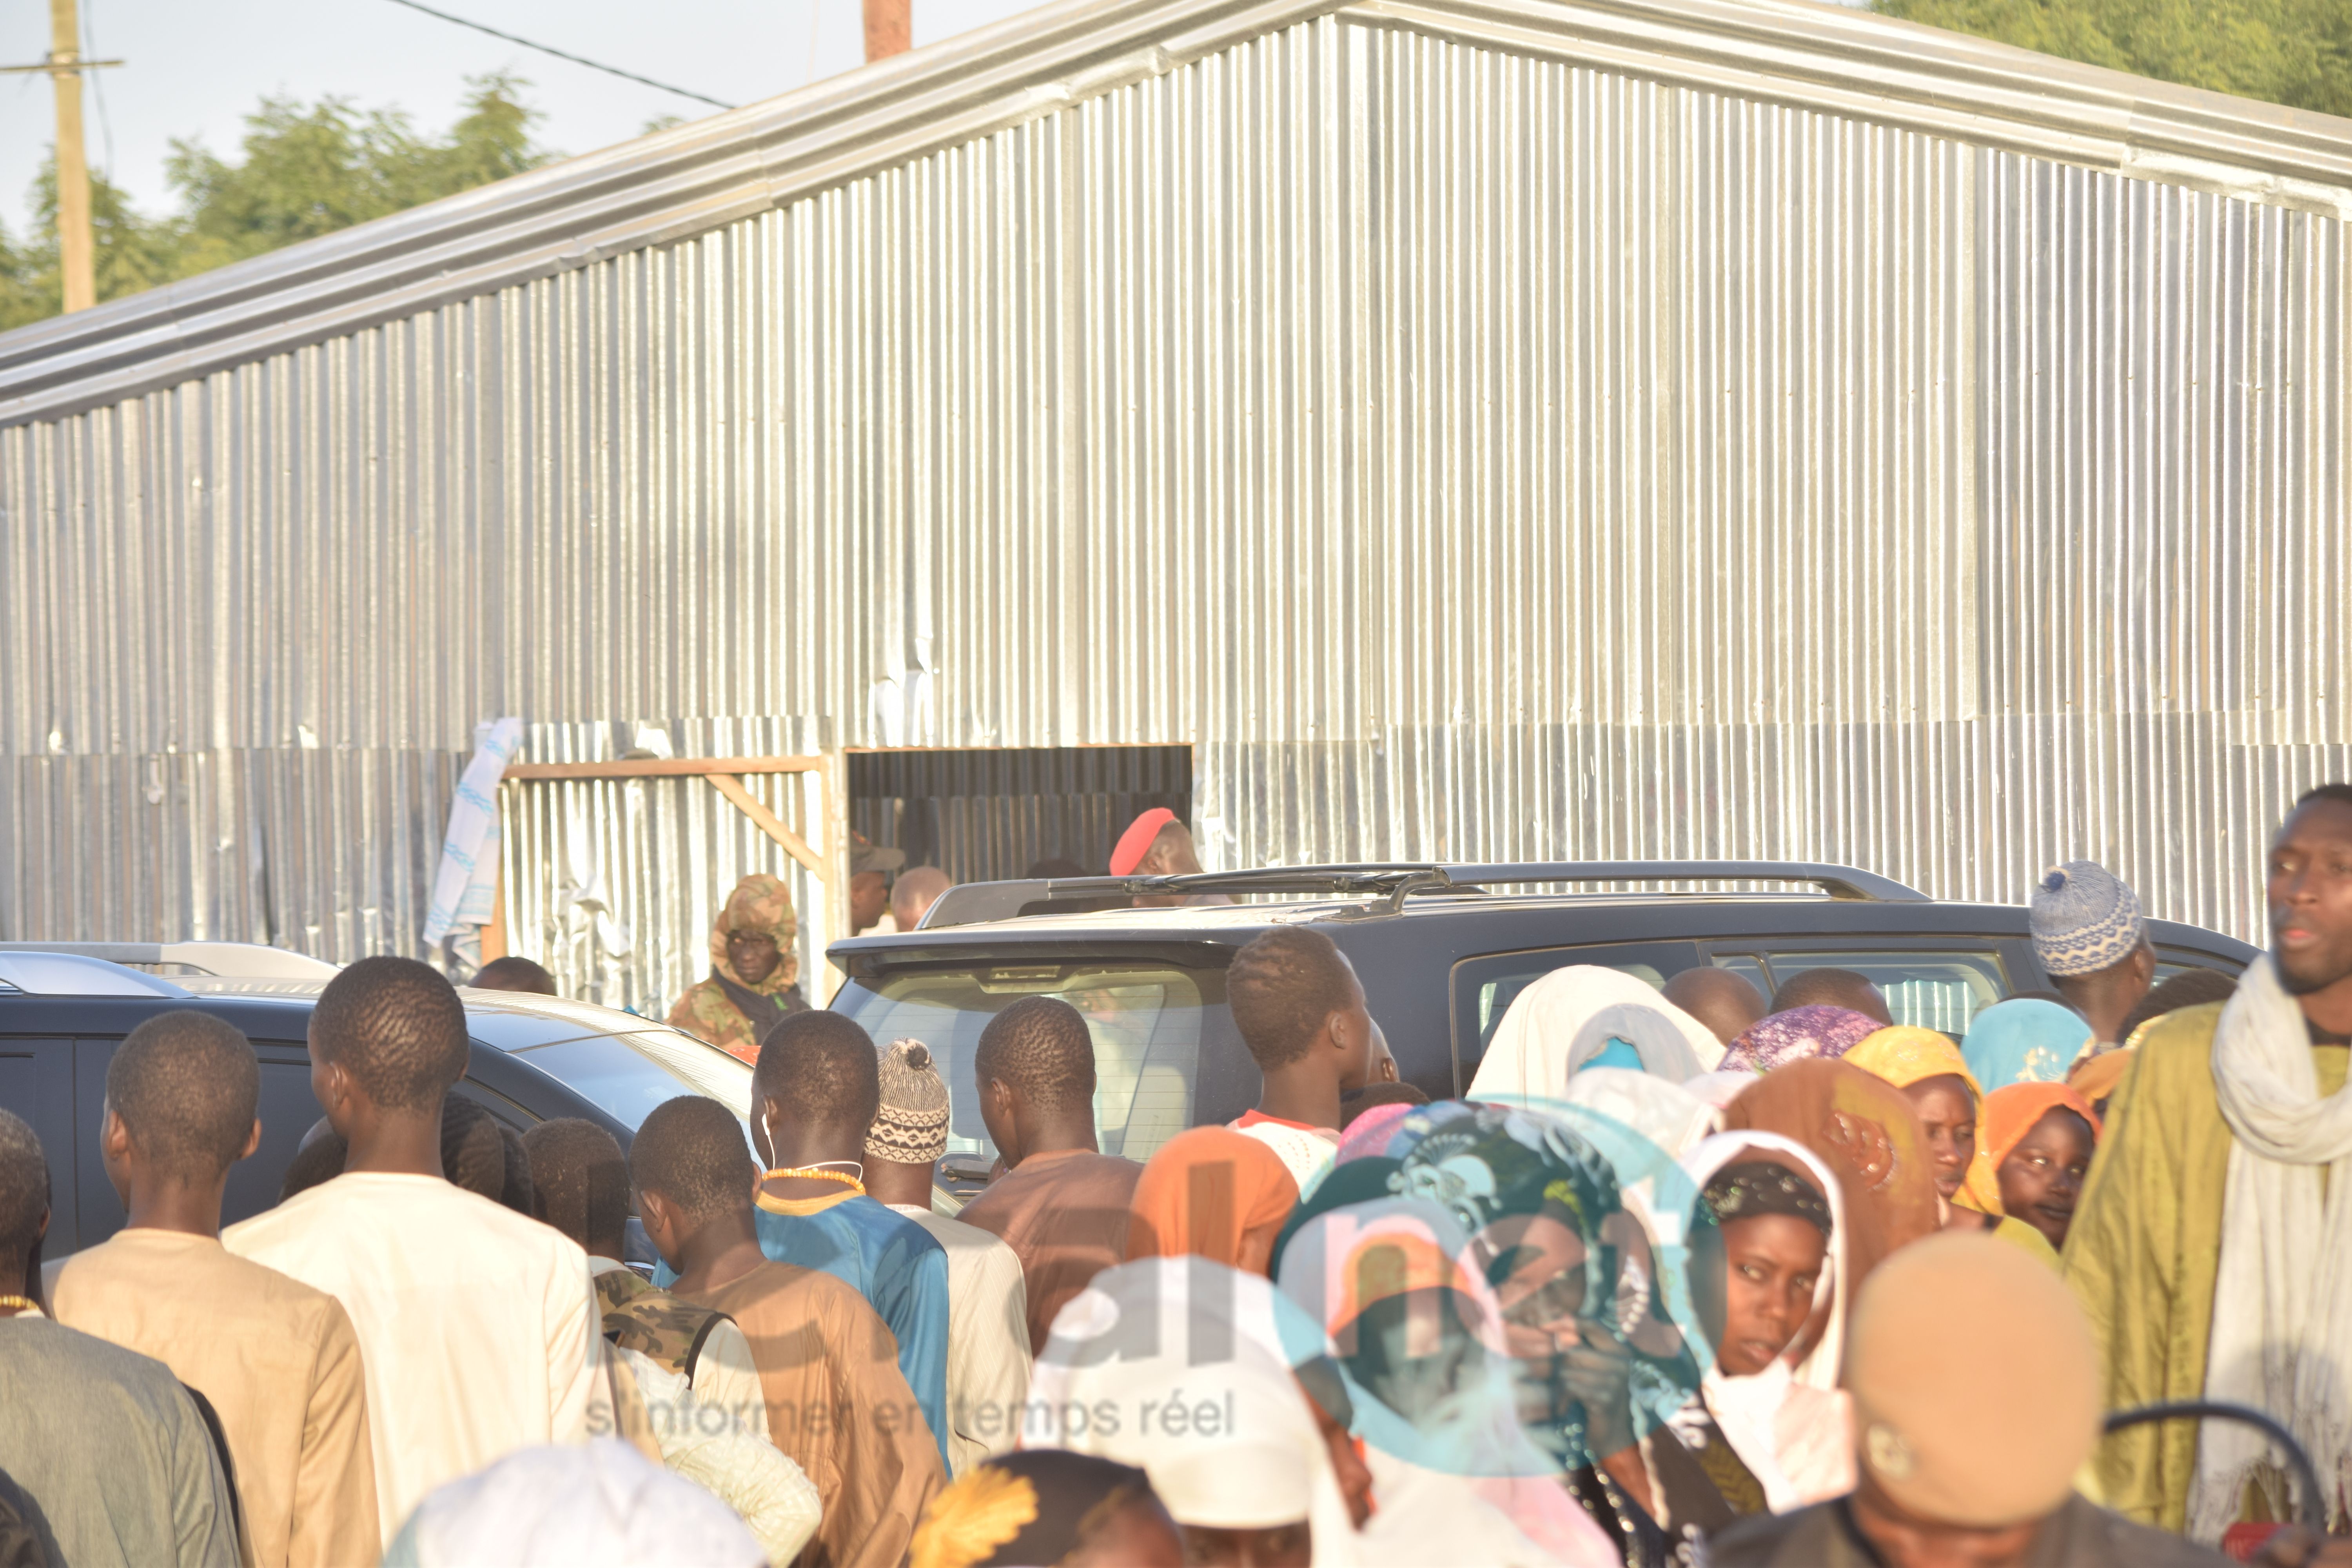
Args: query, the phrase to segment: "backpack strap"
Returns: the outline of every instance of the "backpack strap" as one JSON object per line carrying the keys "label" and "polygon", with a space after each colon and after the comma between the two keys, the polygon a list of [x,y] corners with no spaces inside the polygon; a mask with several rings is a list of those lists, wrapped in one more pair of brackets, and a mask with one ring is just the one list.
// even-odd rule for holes
{"label": "backpack strap", "polygon": [[684,1363],[684,1373],[689,1388],[693,1385],[699,1355],[711,1334],[721,1322],[733,1322],[727,1313],[713,1310],[696,1333],[687,1352]]}
{"label": "backpack strap", "polygon": [[694,1364],[712,1329],[727,1314],[688,1303],[667,1290],[648,1287],[616,1303],[607,1299],[604,1304],[602,1325],[604,1337],[615,1345],[636,1352],[691,1382]]}

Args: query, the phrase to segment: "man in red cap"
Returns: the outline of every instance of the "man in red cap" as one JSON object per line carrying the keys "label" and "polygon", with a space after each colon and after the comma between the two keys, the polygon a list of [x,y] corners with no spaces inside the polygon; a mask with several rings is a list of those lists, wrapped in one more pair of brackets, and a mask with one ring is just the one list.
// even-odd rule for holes
{"label": "man in red cap", "polygon": [[[1171,809],[1159,807],[1143,812],[1122,834],[1113,851],[1108,868],[1111,876],[1197,874],[1202,870],[1191,832]],[[1220,894],[1156,894],[1138,896],[1133,902],[1137,908],[1174,907],[1194,904],[1232,902],[1229,897]]]}

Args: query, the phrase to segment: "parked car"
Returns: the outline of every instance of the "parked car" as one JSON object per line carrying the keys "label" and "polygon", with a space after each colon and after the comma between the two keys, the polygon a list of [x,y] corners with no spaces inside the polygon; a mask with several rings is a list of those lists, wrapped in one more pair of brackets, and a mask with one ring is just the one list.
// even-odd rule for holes
{"label": "parked car", "polygon": [[[124,1222],[124,1211],[103,1171],[98,1146],[107,1063],[127,1032],[157,1013],[185,1006],[220,1016],[246,1032],[260,1058],[262,1142],[256,1154],[232,1170],[223,1210],[229,1224],[274,1205],[284,1171],[320,1110],[311,1091],[306,1040],[310,1012],[323,979],[247,979],[153,975],[74,952],[0,951],[0,1105],[26,1119],[42,1140],[51,1165],[53,1214],[44,1257],[52,1259],[106,1238]],[[680,1093],[705,1093],[749,1117],[751,1068],[728,1054],[667,1025],[595,1005],[529,994],[463,989],[471,1050],[461,1091],[520,1132],[543,1120],[581,1116],[607,1127],[625,1146],[651,1108]]]}
{"label": "parked car", "polygon": [[[1658,984],[1692,965],[1713,964],[1745,973],[1766,996],[1798,970],[1826,966],[1859,971],[1879,985],[1897,1020],[1960,1034],[1979,1009],[2011,995],[2051,986],[2031,947],[2024,907],[1940,901],[1852,867],[1777,862],[1590,862],[1519,865],[1339,866],[1192,875],[968,884],[949,890],[915,931],[839,941],[827,952],[848,978],[830,1005],[857,1019],[877,1041],[913,1037],[931,1047],[952,1086],[949,1174],[968,1192],[994,1156],[981,1120],[971,1059],[980,1031],[996,1012],[1025,995],[1061,995],[1086,1015],[1096,1039],[1102,1148],[1140,1160],[1185,1127],[1228,1121],[1255,1104],[1262,1081],[1226,1011],[1223,973],[1235,950],[1275,924],[1313,923],[1349,955],[1404,1079],[1437,1099],[1465,1090],[1509,1004],[1528,983],[1559,966],[1598,963]],[[2148,922],[2161,978],[2192,966],[2237,973],[2258,951],[2224,934],[2167,921]],[[1142,895],[1245,900],[1163,908],[1122,908]],[[1712,884],[1711,890],[1576,891],[1600,884]],[[1720,890],[1777,882],[1781,891]]]}

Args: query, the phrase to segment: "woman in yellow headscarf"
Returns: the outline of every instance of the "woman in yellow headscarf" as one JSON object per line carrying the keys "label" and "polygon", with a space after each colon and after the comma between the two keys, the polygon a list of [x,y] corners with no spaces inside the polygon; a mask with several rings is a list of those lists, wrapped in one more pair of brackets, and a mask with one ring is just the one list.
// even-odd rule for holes
{"label": "woman in yellow headscarf", "polygon": [[1903,1092],[1918,1116],[1934,1161],[1937,1191],[1953,1210],[1949,1227],[1987,1229],[2057,1268],[2058,1257],[2040,1230],[2005,1215],[1995,1170],[1979,1132],[1983,1096],[1959,1049],[1948,1036],[1922,1027],[1898,1026],[1878,1030],[1848,1051],[1843,1060],[1876,1076]]}

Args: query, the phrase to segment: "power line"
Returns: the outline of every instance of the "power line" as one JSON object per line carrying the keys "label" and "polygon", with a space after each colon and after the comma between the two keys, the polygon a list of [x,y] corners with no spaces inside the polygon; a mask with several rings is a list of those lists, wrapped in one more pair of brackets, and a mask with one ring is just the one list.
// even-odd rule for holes
{"label": "power line", "polygon": [[422,4],[417,0],[393,0],[398,4],[456,25],[462,26],[556,58],[724,110],[730,110],[736,106],[557,49]]}

